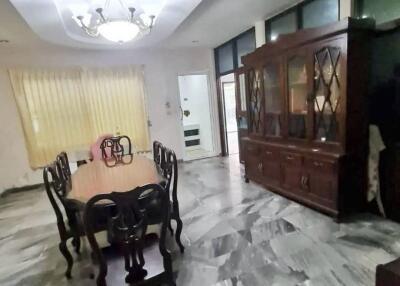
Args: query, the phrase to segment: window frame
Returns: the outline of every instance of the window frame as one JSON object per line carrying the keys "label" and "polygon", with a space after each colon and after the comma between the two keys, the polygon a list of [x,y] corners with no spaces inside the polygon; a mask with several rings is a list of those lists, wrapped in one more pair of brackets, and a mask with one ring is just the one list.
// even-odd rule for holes
{"label": "window frame", "polygon": [[[320,0],[306,0],[298,4],[299,8],[299,10],[298,12],[300,16],[300,21],[301,25],[300,25],[299,29],[303,29],[304,27],[303,16],[303,11],[304,7],[308,5],[313,2],[318,1]],[[338,16],[337,21],[340,21],[340,0],[336,0],[337,2]]]}
{"label": "window frame", "polygon": [[[296,14],[297,22],[297,27],[296,31],[300,30],[304,28],[303,21],[303,11],[304,7],[311,3],[315,1],[320,1],[318,0],[305,0],[301,2],[292,7],[287,9],[276,15],[266,20],[265,21],[265,30],[266,42],[270,42],[271,32],[271,23],[277,19],[278,19],[285,16],[290,13],[294,12]],[[338,22],[340,19],[340,0],[337,0],[338,16]],[[357,11],[362,11],[362,3],[361,4],[357,4]],[[357,0],[360,2],[363,2],[363,0]]]}
{"label": "window frame", "polygon": [[[251,28],[241,33],[240,34],[215,48],[214,49],[214,54],[215,66],[216,76],[217,78],[234,72],[239,68],[238,55],[237,44],[237,40],[243,37],[249,33],[254,33],[255,36],[255,28],[256,27],[251,27]],[[224,47],[229,44],[232,44],[233,67],[233,69],[227,71],[221,72],[220,73],[219,66],[219,57],[218,53],[219,49]],[[255,37],[254,38],[254,46],[256,47]]]}
{"label": "window frame", "polygon": [[[265,30],[266,42],[271,42],[270,37],[271,39],[271,31],[272,31],[271,27],[271,23],[276,20],[284,17],[288,15],[289,14],[294,13],[294,14],[296,18],[296,23],[297,23],[295,32],[299,30],[299,20],[298,5],[296,5],[270,18],[265,21]],[[315,0],[311,0],[313,1]]]}

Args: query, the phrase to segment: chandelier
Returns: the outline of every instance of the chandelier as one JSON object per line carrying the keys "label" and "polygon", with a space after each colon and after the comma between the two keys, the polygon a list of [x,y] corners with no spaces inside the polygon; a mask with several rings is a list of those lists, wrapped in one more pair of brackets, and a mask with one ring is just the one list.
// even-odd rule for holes
{"label": "chandelier", "polygon": [[140,13],[136,8],[129,6],[122,0],[116,0],[117,4],[111,5],[111,0],[106,0],[103,6],[88,12],[76,15],[76,13],[73,17],[76,22],[86,34],[92,37],[98,37],[99,35],[112,42],[123,43],[128,42],[136,38],[139,34],[144,35],[149,33],[154,25],[155,15],[148,15],[143,12]]}

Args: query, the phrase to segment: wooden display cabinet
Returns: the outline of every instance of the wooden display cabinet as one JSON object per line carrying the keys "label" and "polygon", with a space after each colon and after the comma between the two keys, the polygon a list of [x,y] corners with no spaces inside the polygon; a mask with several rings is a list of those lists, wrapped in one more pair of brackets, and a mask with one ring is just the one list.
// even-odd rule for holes
{"label": "wooden display cabinet", "polygon": [[246,80],[248,135],[241,139],[247,180],[253,180],[278,193],[338,218],[347,212],[359,210],[364,207],[366,199],[368,136],[367,103],[367,79],[369,64],[368,40],[372,33],[375,24],[369,19],[353,19],[349,18],[324,27],[302,30],[292,34],[280,36],[277,41],[268,43],[242,58]]}

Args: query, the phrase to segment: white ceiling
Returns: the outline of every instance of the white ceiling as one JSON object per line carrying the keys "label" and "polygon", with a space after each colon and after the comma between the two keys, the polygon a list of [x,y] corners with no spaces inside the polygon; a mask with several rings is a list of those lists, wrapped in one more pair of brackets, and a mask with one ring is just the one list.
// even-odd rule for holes
{"label": "white ceiling", "polygon": [[[156,47],[178,48],[183,47],[215,47],[253,26],[256,21],[265,19],[301,1],[301,0],[158,0],[127,0],[131,2],[139,1],[164,2],[163,7],[157,18],[156,24],[151,33],[131,43],[122,45],[109,43],[101,39],[94,39],[87,36],[73,22],[72,15],[65,3],[70,4],[76,2],[82,3],[100,0],[0,0],[0,39],[11,40],[7,46],[22,49],[39,47],[51,44],[77,48],[96,49],[126,49]],[[5,44],[0,44],[1,48]]]}
{"label": "white ceiling", "polygon": [[[213,48],[221,44],[254,26],[256,21],[266,19],[304,0],[203,0],[192,13],[179,27],[167,41],[167,44],[172,47],[191,46],[203,46]],[[192,41],[198,41],[198,43],[192,43]]]}

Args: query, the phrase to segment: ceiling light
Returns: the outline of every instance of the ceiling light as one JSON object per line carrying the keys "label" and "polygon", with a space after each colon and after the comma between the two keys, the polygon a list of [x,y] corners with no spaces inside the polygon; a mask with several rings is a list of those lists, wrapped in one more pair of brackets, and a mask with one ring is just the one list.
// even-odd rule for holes
{"label": "ceiling light", "polygon": [[278,37],[278,35],[276,34],[271,34],[271,41],[276,41]]}
{"label": "ceiling light", "polygon": [[[81,7],[75,6],[70,8],[74,16],[73,17],[76,22],[82,29],[85,33],[92,37],[98,37],[99,35],[112,42],[124,43],[133,40],[139,34],[143,35],[149,33],[153,27],[156,15],[143,12],[139,13],[138,11],[144,11],[144,9],[140,7],[135,8],[127,5],[123,0],[113,0],[118,3],[110,6],[111,0],[106,0],[101,8],[99,6],[91,13]],[[120,6],[116,9],[117,4]]]}
{"label": "ceiling light", "polygon": [[107,22],[99,26],[98,29],[99,34],[105,38],[110,41],[122,43],[127,42],[132,40],[136,37],[139,32],[139,27],[131,22],[123,21],[113,21],[111,22]]}

